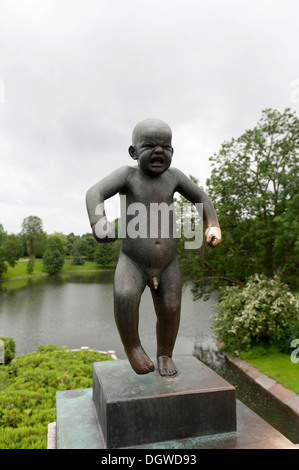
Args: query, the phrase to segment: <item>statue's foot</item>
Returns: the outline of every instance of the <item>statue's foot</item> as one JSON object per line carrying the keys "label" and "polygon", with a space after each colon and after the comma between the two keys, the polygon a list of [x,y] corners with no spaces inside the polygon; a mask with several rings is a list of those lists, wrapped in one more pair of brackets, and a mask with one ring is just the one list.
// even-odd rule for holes
{"label": "statue's foot", "polygon": [[139,346],[128,352],[127,353],[128,358],[132,368],[138,374],[146,374],[155,370],[155,367],[153,363],[145,352],[143,348]]}
{"label": "statue's foot", "polygon": [[161,376],[173,376],[177,374],[177,370],[172,360],[169,356],[161,355],[162,356],[158,356],[157,361],[158,359],[158,369]]}

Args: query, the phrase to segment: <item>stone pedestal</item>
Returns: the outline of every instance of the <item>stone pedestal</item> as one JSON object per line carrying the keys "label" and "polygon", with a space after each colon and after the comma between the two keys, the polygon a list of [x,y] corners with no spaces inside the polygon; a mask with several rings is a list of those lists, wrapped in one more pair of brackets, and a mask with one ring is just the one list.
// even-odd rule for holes
{"label": "stone pedestal", "polygon": [[58,449],[115,449],[134,448],[161,449],[232,448],[290,448],[293,444],[236,399],[234,387],[209,368],[192,356],[175,356],[174,361],[179,373],[173,378],[161,377],[157,371],[144,375],[136,375],[127,360],[120,360],[95,363],[93,367],[93,388],[80,390],[57,392],[57,417],[56,428]]}
{"label": "stone pedestal", "polygon": [[93,399],[104,438],[108,448],[115,448],[136,445],[229,432],[236,431],[236,407],[235,388],[209,368],[192,356],[180,356],[175,359],[175,364],[178,370],[178,374],[172,378],[161,377],[158,372],[137,376],[132,370],[128,361],[110,362],[100,362],[94,364],[93,392]]}

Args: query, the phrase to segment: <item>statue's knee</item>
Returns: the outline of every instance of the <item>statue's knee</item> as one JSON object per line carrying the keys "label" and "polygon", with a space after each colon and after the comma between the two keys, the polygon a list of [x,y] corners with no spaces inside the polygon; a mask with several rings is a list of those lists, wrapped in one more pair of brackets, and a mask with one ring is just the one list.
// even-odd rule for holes
{"label": "statue's knee", "polygon": [[127,287],[120,287],[114,290],[114,299],[117,301],[130,301],[130,302],[137,298],[133,288],[132,289]]}

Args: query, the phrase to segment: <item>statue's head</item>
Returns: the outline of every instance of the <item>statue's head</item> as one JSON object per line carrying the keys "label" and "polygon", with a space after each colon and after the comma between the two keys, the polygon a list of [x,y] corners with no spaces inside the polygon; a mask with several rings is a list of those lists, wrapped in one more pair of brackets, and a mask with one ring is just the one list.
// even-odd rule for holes
{"label": "statue's head", "polygon": [[135,126],[132,136],[132,144],[129,148],[129,152],[132,158],[136,160],[141,171],[151,176],[158,176],[165,172],[169,167],[171,163],[173,154],[173,149],[171,144],[172,140],[172,131],[168,124],[158,119],[149,118],[142,121]]}

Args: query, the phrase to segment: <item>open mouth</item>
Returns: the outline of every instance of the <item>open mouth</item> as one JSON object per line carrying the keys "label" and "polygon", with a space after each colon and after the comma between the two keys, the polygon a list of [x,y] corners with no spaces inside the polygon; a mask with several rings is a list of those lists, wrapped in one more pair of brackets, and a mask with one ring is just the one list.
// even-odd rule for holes
{"label": "open mouth", "polygon": [[151,161],[151,165],[154,167],[159,167],[163,165],[164,163],[164,159],[161,157],[156,156],[154,157],[153,157]]}

